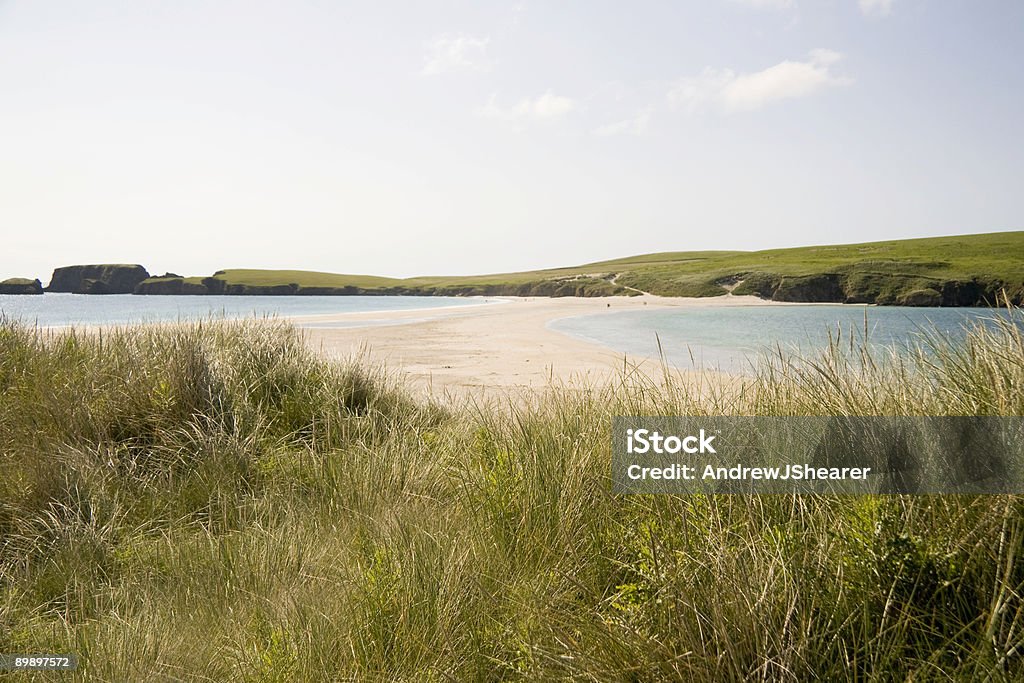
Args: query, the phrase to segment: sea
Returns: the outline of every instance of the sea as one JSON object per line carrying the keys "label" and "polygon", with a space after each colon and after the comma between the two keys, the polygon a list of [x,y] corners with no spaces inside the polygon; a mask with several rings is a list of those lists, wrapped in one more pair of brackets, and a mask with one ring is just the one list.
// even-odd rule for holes
{"label": "sea", "polygon": [[857,350],[865,343],[876,353],[905,353],[915,345],[927,346],[927,339],[961,341],[972,325],[996,326],[998,319],[1011,320],[1019,327],[1024,327],[1021,316],[1001,309],[979,308],[925,308],[814,304],[775,306],[758,305],[720,307],[698,306],[581,316],[559,319],[548,324],[550,329],[606,346],[619,352],[665,360],[674,367],[714,369],[735,373],[751,372],[768,357],[779,352],[798,354],[804,358],[819,356],[832,343]]}
{"label": "sea", "polygon": [[[982,308],[921,308],[818,304],[775,306],[686,306],[569,317],[550,322],[548,328],[624,353],[663,360],[679,368],[706,368],[741,373],[754,370],[766,355],[783,351],[812,357],[833,342],[857,347],[865,341],[874,349],[900,351],[931,336],[955,341],[963,338],[970,324],[995,325],[997,320],[1012,316],[1006,310]],[[371,296],[192,296],[82,295],[49,293],[39,296],[0,295],[0,316],[43,327],[105,325],[228,318],[317,316],[356,312],[423,311],[409,322],[430,319],[432,309],[502,303],[502,299],[470,297]],[[397,325],[400,321],[368,318],[353,322],[304,320],[297,324],[310,328]],[[1015,324],[1022,325],[1021,315],[1015,314]]]}
{"label": "sea", "polygon": [[[171,296],[107,295],[87,295],[56,293],[47,293],[42,295],[0,295],[0,316],[43,327],[110,325],[214,319],[236,319],[258,317],[314,316],[349,313],[419,310],[427,312],[432,309],[495,303],[495,299],[471,297],[395,296],[265,296],[175,295]],[[360,323],[366,325],[379,324],[383,321],[370,320]],[[322,324],[312,321],[304,324],[313,327]]]}

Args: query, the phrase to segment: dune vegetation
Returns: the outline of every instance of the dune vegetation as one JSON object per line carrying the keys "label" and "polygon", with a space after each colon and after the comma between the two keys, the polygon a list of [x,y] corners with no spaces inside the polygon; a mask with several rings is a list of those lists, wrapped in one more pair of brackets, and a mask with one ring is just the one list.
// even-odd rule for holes
{"label": "dune vegetation", "polygon": [[705,376],[654,383],[626,370],[616,383],[584,390],[555,387],[523,403],[442,405],[417,399],[386,374],[358,363],[335,365],[310,352],[296,329],[275,321],[215,322],[84,332],[38,330],[7,321],[0,328],[0,652],[75,652],[82,658],[78,676],[87,680],[386,681],[596,680],[1020,680],[1024,673],[1024,498],[1018,496],[615,496],[609,482],[610,417],[625,414],[872,415],[1024,415],[1024,339],[1015,323],[975,328],[961,345],[925,338],[919,353],[892,359],[836,343],[823,357],[803,360],[783,355],[766,360],[757,375],[727,387]]}

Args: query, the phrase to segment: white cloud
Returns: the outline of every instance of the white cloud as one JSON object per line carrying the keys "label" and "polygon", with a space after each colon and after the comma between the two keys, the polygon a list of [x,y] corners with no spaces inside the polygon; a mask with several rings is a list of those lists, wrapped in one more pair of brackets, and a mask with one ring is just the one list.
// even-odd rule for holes
{"label": "white cloud", "polygon": [[481,38],[460,34],[454,35],[446,34],[435,38],[427,44],[427,54],[425,64],[421,72],[425,75],[435,75],[448,72],[465,71],[486,71],[489,67],[486,54],[489,38]]}
{"label": "white cloud", "polygon": [[758,9],[773,9],[778,10],[796,8],[796,0],[729,0],[735,4],[739,4]]}
{"label": "white cloud", "polygon": [[805,61],[785,61],[761,71],[747,74],[738,74],[729,69],[706,68],[699,76],[680,79],[674,83],[668,94],[669,103],[677,108],[692,112],[709,106],[728,112],[744,111],[757,109],[776,101],[807,96],[825,87],[850,84],[852,79],[832,74],[830,68],[842,58],[839,53],[829,50],[817,49],[811,51]]}
{"label": "white cloud", "polygon": [[517,123],[529,121],[541,121],[557,119],[567,114],[577,108],[576,102],[570,98],[553,94],[550,90],[535,98],[524,98],[511,107],[502,107],[497,102],[497,96],[492,94],[486,104],[477,110],[478,114],[490,118]]}
{"label": "white cloud", "polygon": [[867,16],[887,16],[891,13],[894,0],[858,0],[859,7],[862,13]]}
{"label": "white cloud", "polygon": [[593,133],[598,136],[606,137],[620,135],[632,135],[637,136],[645,134],[648,128],[652,112],[652,109],[645,109],[634,116],[630,118],[600,126],[594,129]]}
{"label": "white cloud", "polygon": [[526,9],[525,3],[516,3],[512,9],[512,17],[511,26],[513,29],[518,27],[522,21],[522,17]]}

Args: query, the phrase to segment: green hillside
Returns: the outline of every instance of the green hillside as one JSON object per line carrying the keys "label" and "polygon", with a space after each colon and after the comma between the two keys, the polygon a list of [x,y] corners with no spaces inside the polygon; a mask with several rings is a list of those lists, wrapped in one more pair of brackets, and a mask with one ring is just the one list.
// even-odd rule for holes
{"label": "green hillside", "polygon": [[993,304],[1005,293],[1015,303],[1024,302],[1024,231],[757,251],[701,251],[648,254],[566,268],[475,276],[438,276],[401,279],[304,271],[229,269],[205,278],[152,278],[141,285],[137,293],[156,294],[196,293],[227,294],[377,294],[579,296],[631,295],[643,292],[666,296],[716,296],[730,292],[783,301],[797,301],[959,306]]}

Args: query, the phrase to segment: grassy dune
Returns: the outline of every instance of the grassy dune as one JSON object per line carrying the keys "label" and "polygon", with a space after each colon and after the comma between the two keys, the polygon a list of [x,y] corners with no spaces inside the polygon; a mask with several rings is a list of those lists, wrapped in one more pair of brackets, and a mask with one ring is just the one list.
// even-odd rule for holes
{"label": "grassy dune", "polygon": [[612,496],[608,479],[610,418],[617,414],[1024,414],[1024,342],[1018,328],[976,329],[960,347],[932,339],[933,348],[905,361],[868,358],[837,347],[813,363],[778,357],[739,389],[706,384],[654,386],[626,374],[618,384],[586,392],[552,389],[531,405],[444,407],[416,402],[387,378],[358,365],[334,366],[309,352],[294,329],[277,323],[226,323],[119,330],[100,334],[46,333],[7,322],[0,329],[0,652],[77,652],[87,680],[529,680],[720,680],[965,679],[1018,680],[1024,675],[1024,501],[1020,497]]}
{"label": "grassy dune", "polygon": [[[718,296],[728,291],[787,301],[825,301],[935,306],[940,305],[992,305],[1006,296],[1016,304],[1024,303],[1024,232],[997,233],[830,246],[806,247],[750,252],[709,251],[650,254],[559,269],[463,277],[422,277],[399,279],[302,271],[228,269],[207,278],[186,278],[185,283],[217,293],[252,294],[408,294],[577,296],[631,295],[643,291],[666,296]],[[148,283],[149,293],[182,293],[156,277]]]}

